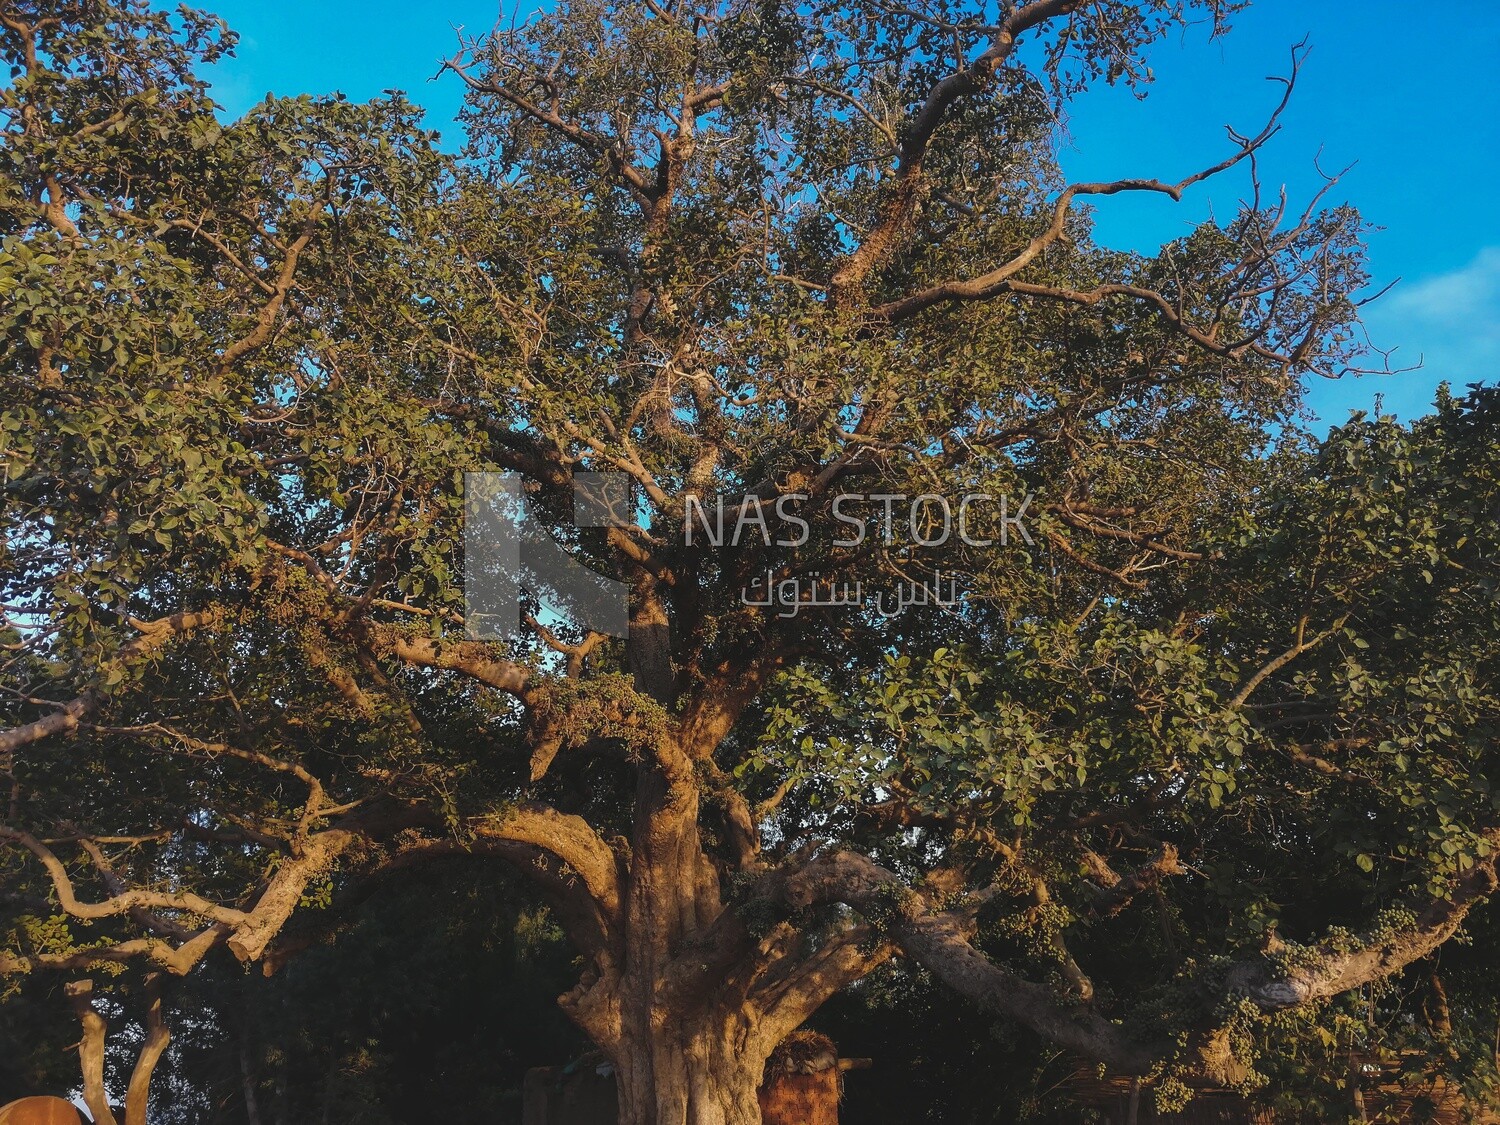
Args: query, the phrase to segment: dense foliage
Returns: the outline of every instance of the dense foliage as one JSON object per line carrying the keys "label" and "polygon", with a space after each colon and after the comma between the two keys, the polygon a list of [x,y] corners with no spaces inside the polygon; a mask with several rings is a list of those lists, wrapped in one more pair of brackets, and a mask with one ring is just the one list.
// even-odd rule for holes
{"label": "dense foliage", "polygon": [[[269,99],[232,124],[218,121],[201,73],[233,40],[211,17],[104,0],[29,1],[0,8],[9,83],[0,151],[0,755],[12,784],[1,827],[7,1030],[37,1019],[77,1042],[92,1112],[142,1122],[151,1074],[166,1119],[418,1119],[421,999],[521,1058],[574,1048],[559,1029],[529,1045],[472,994],[535,1008],[527,967],[552,980],[563,934],[578,957],[561,1010],[614,1064],[627,1125],[750,1125],[766,1055],[819,1010],[859,1039],[889,1010],[926,1014],[905,1052],[932,1059],[952,989],[973,1004],[947,1030],[995,1024],[1026,1077],[991,1104],[1044,1113],[1057,1072],[1096,1063],[1176,1105],[1206,1085],[1350,1113],[1390,1070],[1490,1098],[1498,1009],[1484,921],[1500,858],[1495,766],[1497,401],[1481,390],[1410,426],[1358,417],[1319,443],[1297,427],[1302,381],[1358,365],[1363,223],[1351,206],[1263,197],[1252,171],[1296,78],[1272,88],[1266,127],[1244,130],[1185,178],[1068,185],[1057,163],[1056,113],[1099,81],[1142,83],[1149,44],[1199,17],[1221,32],[1237,4],[1110,0],[991,5],[562,3],[552,16],[461,45],[448,68],[469,87],[466,152],[443,155],[405,100]],[[521,635],[499,642],[464,630],[463,473],[521,473],[532,514],[578,559],[629,587],[629,637],[589,632],[528,589]],[[1210,175],[1249,175],[1244,208],[1146,256],[1096,245],[1084,202],[1132,190],[1179,196]],[[638,522],[579,531],[571,505],[576,471],[612,471],[630,480]],[[975,495],[975,534],[937,539],[933,500],[850,543],[850,511],[881,524],[881,497]],[[511,1113],[470,1047],[449,1061],[455,1110]],[[863,604],[759,603],[748,592],[794,581],[870,591]],[[872,598],[937,572],[963,595],[890,613]],[[57,1058],[13,1053],[7,1082],[55,1086]],[[698,509],[752,529],[734,544],[687,536]],[[755,522],[792,497],[808,533],[794,544]],[[537,895],[525,906],[496,879],[501,867]],[[979,1051],[965,1030],[936,1072]]]}

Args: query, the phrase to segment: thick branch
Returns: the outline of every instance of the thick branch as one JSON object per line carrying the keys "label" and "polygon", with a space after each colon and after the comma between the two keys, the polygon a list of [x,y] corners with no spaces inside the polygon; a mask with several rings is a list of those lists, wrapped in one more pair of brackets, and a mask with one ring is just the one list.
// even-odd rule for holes
{"label": "thick branch", "polygon": [[530,845],[554,855],[574,871],[608,925],[616,923],[620,916],[621,894],[618,856],[582,817],[562,813],[543,805],[522,805],[476,825],[475,834],[480,839],[507,840]]}
{"label": "thick branch", "polygon": [[[1075,183],[1065,188],[1054,202],[1049,226],[1029,240],[1019,253],[994,269],[970,279],[946,281],[874,308],[872,315],[879,320],[894,323],[906,320],[935,305],[988,299],[1006,292],[1025,292],[1011,280],[1040,256],[1042,252],[1065,235],[1073,201],[1080,196],[1107,196],[1129,192],[1160,193],[1178,202],[1187,188],[1220,174],[1252,156],[1277,132],[1279,119],[1287,105],[1295,85],[1298,60],[1294,54],[1292,75],[1285,80],[1284,95],[1260,133],[1250,139],[1230,132],[1239,143],[1236,151],[1217,163],[1173,183],[1149,178],[1128,178],[1105,182]],[[1180,318],[1168,322],[1186,329]],[[1123,286],[1114,288],[1124,293],[1134,287]],[[1144,296],[1147,290],[1132,295]]]}
{"label": "thick branch", "polygon": [[60,859],[45,845],[27,833],[0,826],[0,839],[21,845],[29,850],[39,859],[52,882],[60,906],[70,916],[83,920],[95,920],[131,914],[137,910],[177,910],[186,911],[208,920],[232,927],[242,924],[248,917],[243,911],[219,905],[191,892],[155,892],[131,888],[98,903],[82,902],[77,898],[72,881]]}
{"label": "thick branch", "polygon": [[1050,988],[1024,979],[988,960],[970,941],[973,928],[972,908],[934,912],[921,894],[905,886],[898,877],[864,857],[845,852],[817,860],[794,880],[793,892],[807,901],[835,900],[878,913],[896,909],[890,934],[906,953],[960,993],[1060,1044],[1126,1072],[1139,1073],[1148,1070],[1158,1053],[1135,1041],[1118,1025],[1083,1006],[1059,998]]}
{"label": "thick branch", "polygon": [[375,655],[394,658],[412,665],[456,671],[503,692],[526,699],[532,686],[532,671],[524,665],[494,656],[489,646],[477,641],[444,641],[424,635],[416,635],[383,623],[364,621],[357,624],[356,633]]}
{"label": "thick branch", "polygon": [[863,285],[868,276],[899,247],[921,194],[919,184],[931,140],[950,109],[961,98],[979,92],[1014,49],[1019,36],[1057,17],[1072,14],[1080,0],[1036,0],[1016,10],[995,32],[989,47],[964,69],[952,73],[934,85],[920,110],[910,121],[900,148],[895,193],[879,223],[832,276],[834,299],[842,304]]}
{"label": "thick branch", "polygon": [[105,1065],[107,1024],[93,1004],[93,981],[82,980],[66,984],[65,991],[80,1021],[82,1033],[78,1048],[83,1081],[83,1098],[95,1125],[118,1125],[110,1105],[105,1080]]}
{"label": "thick branch", "polygon": [[1172,844],[1164,842],[1151,860],[1123,876],[1114,871],[1104,859],[1093,851],[1084,851],[1083,859],[1097,888],[1090,906],[1094,913],[1103,917],[1111,917],[1121,913],[1138,894],[1159,885],[1163,878],[1184,874],[1186,870],[1181,863],[1177,849]]}
{"label": "thick branch", "polygon": [[162,983],[160,975],[154,973],[147,976],[145,987],[147,1006],[144,1022],[145,1038],[128,1084],[125,1111],[125,1125],[147,1125],[147,1116],[150,1083],[157,1063],[171,1041],[170,1032],[162,1017]]}
{"label": "thick branch", "polygon": [[[84,717],[102,705],[109,696],[100,686],[92,686],[54,712],[30,723],[0,731],[0,756],[7,755],[20,747],[53,735],[72,733]],[[187,611],[149,622],[132,622],[139,631],[139,635],[123,646],[116,655],[101,671],[105,673],[117,667],[124,668],[135,660],[160,648],[175,637],[199,628],[211,627],[221,619],[217,608],[203,611]]]}
{"label": "thick branch", "polygon": [[1311,948],[1313,956],[1296,958],[1294,963],[1270,957],[1240,963],[1230,971],[1226,984],[1230,992],[1245,994],[1266,1012],[1283,1010],[1334,997],[1374,981],[1385,979],[1435,951],[1455,935],[1472,908],[1492,895],[1500,884],[1496,870],[1500,860],[1500,828],[1491,828],[1480,836],[1489,847],[1489,854],[1476,859],[1473,866],[1454,881],[1448,895],[1417,904],[1412,921],[1377,931],[1350,949],[1347,942],[1327,940]]}

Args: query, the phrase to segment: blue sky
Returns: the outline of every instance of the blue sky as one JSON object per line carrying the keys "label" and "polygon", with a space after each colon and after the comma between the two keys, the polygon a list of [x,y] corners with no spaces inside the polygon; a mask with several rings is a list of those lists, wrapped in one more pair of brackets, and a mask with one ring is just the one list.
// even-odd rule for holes
{"label": "blue sky", "polygon": [[[1376,345],[1397,348],[1396,364],[1424,363],[1421,370],[1394,376],[1315,382],[1309,404],[1328,423],[1383,398],[1386,409],[1408,418],[1424,413],[1440,380],[1463,384],[1500,378],[1500,222],[1494,185],[1500,181],[1500,7],[1491,0],[1449,0],[1440,9],[1400,0],[1256,0],[1228,37],[1215,43],[1193,31],[1156,46],[1149,60],[1157,79],[1144,101],[1121,89],[1100,88],[1078,101],[1071,112],[1064,170],[1075,180],[1151,175],[1174,180],[1226,154],[1225,124],[1255,133],[1280,92],[1264,76],[1285,72],[1291,45],[1306,38],[1312,48],[1283,128],[1264,154],[1261,177],[1269,189],[1285,184],[1293,201],[1306,199],[1320,185],[1314,162],[1331,171],[1358,162],[1329,199],[1353,202],[1380,230],[1371,237],[1371,261],[1379,285],[1401,278],[1397,289],[1367,310],[1366,322]],[[498,18],[494,0],[433,0],[418,6],[386,0],[197,0],[222,16],[242,35],[236,57],[220,64],[214,72],[215,95],[235,115],[267,94],[343,92],[361,101],[397,87],[428,109],[428,123],[457,144],[452,120],[463,94],[454,76],[429,81],[456,43],[455,28],[482,33]],[[1179,205],[1162,198],[1114,197],[1098,207],[1099,236],[1110,246],[1150,250],[1216,211],[1229,215],[1247,188],[1243,175],[1199,186]]]}

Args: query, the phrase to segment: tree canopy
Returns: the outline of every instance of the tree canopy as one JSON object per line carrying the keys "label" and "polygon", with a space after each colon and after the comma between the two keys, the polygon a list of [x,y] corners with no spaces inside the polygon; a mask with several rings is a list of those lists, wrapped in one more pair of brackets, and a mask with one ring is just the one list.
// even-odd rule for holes
{"label": "tree canopy", "polygon": [[[529,884],[580,958],[561,1009],[614,1064],[625,1125],[737,1125],[759,1121],[754,1091],[769,1052],[835,996],[899,962],[1057,1049],[1141,1080],[1168,1106],[1205,1083],[1254,1090],[1360,1084],[1352,1053],[1443,1073],[1483,1098],[1495,1076],[1496,991],[1482,958],[1448,950],[1476,940],[1500,859],[1496,750],[1496,398],[1480,389],[1412,425],[1359,416],[1318,442],[1298,425],[1303,382],[1369,366],[1357,315],[1370,290],[1360,215],[1326,187],[1302,206],[1260,186],[1259,153],[1293,98],[1300,52],[1268,90],[1266,120],[1233,128],[1202,166],[1070,184],[1059,165],[1059,114],[1100,82],[1145,84],[1150,44],[1200,19],[1219,35],[1240,5],[1214,0],[889,4],[563,0],[551,14],[461,44],[445,70],[468,87],[465,151],[443,154],[406,99],[274,98],[223,124],[202,73],[234,40],[212,17],[124,0],[27,0],[0,8],[6,63],[0,172],[0,756],[12,786],[1,826],[7,978],[69,981],[90,1110],[109,1121],[104,992],[139,1014],[142,1043],[124,1119],[144,1122],[146,1087],[171,1021],[171,979],[294,960],[341,925],[350,902],[420,884],[433,864],[501,865]],[[590,632],[528,588],[515,638],[475,637],[465,626],[464,473],[518,473],[532,518],[582,563],[628,587],[629,636]],[[1124,192],[1182,196],[1212,176],[1242,176],[1246,202],[1149,255],[1098,245],[1089,210]],[[638,518],[579,529],[572,506],[577,472],[620,473]],[[938,573],[963,595],[894,612],[812,596],[829,586],[889,589]],[[938,536],[931,521],[975,495],[973,534]],[[695,511],[755,529],[731,543],[693,534]],[[793,541],[758,529],[791,509],[807,531]],[[790,604],[750,594],[805,582]]]}

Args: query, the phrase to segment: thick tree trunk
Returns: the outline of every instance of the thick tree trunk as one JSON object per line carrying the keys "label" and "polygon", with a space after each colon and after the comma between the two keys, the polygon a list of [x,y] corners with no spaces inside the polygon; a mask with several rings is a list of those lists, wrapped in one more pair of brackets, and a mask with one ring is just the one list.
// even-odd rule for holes
{"label": "thick tree trunk", "polygon": [[692,1027],[679,1029],[660,1027],[651,1042],[632,1043],[621,1051],[616,1063],[619,1100],[619,1125],[760,1125],[761,1119],[757,1096],[766,1054],[753,1045],[753,1037],[731,1027],[717,1028]]}
{"label": "thick tree trunk", "polygon": [[688,758],[677,745],[662,746],[662,769],[643,772],[636,796],[636,828],[622,918],[617,977],[608,984],[609,1042],[594,1034],[616,1064],[620,1125],[761,1125],[756,1092],[773,1043],[766,1044],[751,1010],[717,996],[673,994],[670,978],[676,956],[717,919],[722,909],[718,871],[703,849],[698,823],[699,793]]}
{"label": "thick tree trunk", "polygon": [[105,1079],[105,1064],[107,1024],[93,1004],[93,981],[85,979],[68,983],[64,988],[80,1020],[82,1035],[78,1045],[83,1085],[83,1098],[95,1125],[117,1125],[117,1120],[109,1103]]}
{"label": "thick tree trunk", "polygon": [[151,974],[146,981],[147,1010],[144,1024],[146,1036],[128,1085],[125,1114],[125,1125],[147,1125],[151,1081],[156,1065],[169,1045],[171,1036],[162,1016],[161,974]]}
{"label": "thick tree trunk", "polygon": [[[809,945],[794,931],[756,939],[733,917],[725,921],[721,882],[726,868],[745,870],[755,860],[754,822],[747,808],[740,810],[741,841],[724,848],[733,858],[708,853],[699,822],[710,743],[724,732],[696,723],[691,738],[680,729],[659,731],[643,748],[628,855],[620,865],[618,894],[596,899],[601,925],[578,935],[591,961],[578,986],[560,999],[563,1009],[615,1063],[620,1125],[762,1125],[757,1093],[770,1052],[832,993],[885,955],[857,952],[854,943],[838,940]],[[650,584],[637,583],[632,609],[630,662],[637,689],[669,707],[673,681],[663,613]]]}

